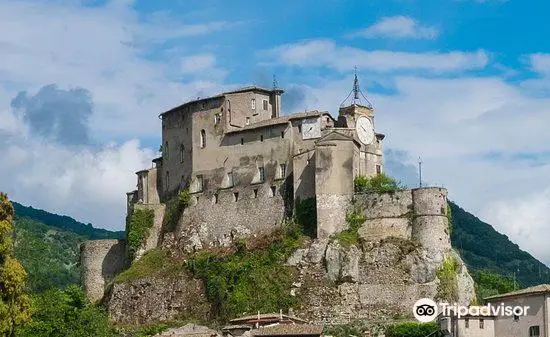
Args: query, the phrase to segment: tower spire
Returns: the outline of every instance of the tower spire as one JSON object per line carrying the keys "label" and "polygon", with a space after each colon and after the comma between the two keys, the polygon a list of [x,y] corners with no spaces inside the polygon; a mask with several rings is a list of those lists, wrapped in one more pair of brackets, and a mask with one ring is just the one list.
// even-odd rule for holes
{"label": "tower spire", "polygon": [[360,100],[359,99],[359,94],[360,90],[359,85],[359,81],[357,75],[357,68],[355,65],[354,70],[354,84],[353,88],[354,96],[354,101]]}
{"label": "tower spire", "polygon": [[[341,107],[352,105],[361,105],[365,106],[370,109],[374,109],[373,108],[371,103],[362,91],[360,87],[359,82],[357,71],[357,67],[355,65],[354,70],[354,80],[352,92],[351,90],[348,95],[341,104]],[[352,95],[353,93],[353,97],[351,97]]]}

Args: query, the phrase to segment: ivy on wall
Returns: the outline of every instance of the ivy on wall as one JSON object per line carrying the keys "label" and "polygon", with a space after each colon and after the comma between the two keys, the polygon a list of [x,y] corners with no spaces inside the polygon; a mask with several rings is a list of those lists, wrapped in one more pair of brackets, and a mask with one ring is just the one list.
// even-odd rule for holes
{"label": "ivy on wall", "polygon": [[368,218],[361,212],[360,208],[356,207],[352,200],[351,210],[346,214],[346,221],[348,228],[338,233],[334,234],[334,238],[339,242],[342,247],[347,247],[358,244],[360,240],[358,231],[362,225]]}
{"label": "ivy on wall", "polygon": [[177,196],[169,200],[166,204],[166,210],[163,218],[163,222],[162,227],[164,232],[169,232],[174,230],[185,208],[186,208],[190,205],[191,197],[188,189],[183,189],[185,190],[180,191]]}
{"label": "ivy on wall", "polygon": [[132,213],[129,220],[127,243],[128,248],[131,259],[134,257],[137,251],[145,241],[149,235],[150,231],[154,224],[154,219],[155,215],[153,210],[149,209],[135,209]]}
{"label": "ivy on wall", "polygon": [[437,299],[444,300],[452,302],[458,300],[458,282],[457,277],[458,261],[452,257],[445,257],[442,262],[441,266],[439,268],[436,272],[436,274],[439,280],[439,283],[437,287]]}
{"label": "ivy on wall", "polygon": [[383,173],[380,173],[371,178],[368,178],[364,176],[356,176],[354,180],[354,189],[355,193],[376,193],[380,194],[385,193],[394,193],[399,190],[405,188],[401,183]]}

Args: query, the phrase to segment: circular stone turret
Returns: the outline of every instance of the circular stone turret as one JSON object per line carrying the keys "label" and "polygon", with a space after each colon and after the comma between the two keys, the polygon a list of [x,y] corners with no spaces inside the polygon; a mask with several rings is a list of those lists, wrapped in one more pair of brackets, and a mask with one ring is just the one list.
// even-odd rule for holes
{"label": "circular stone turret", "polygon": [[446,215],[447,209],[447,190],[443,188],[435,187],[429,187],[427,188],[421,188],[413,189],[412,192],[413,207],[415,214],[419,216],[426,215]]}

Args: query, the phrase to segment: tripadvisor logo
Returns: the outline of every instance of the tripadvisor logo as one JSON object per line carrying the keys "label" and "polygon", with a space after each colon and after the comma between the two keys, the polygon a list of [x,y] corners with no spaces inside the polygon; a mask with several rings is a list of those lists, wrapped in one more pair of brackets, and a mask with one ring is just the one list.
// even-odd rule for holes
{"label": "tripadvisor logo", "polygon": [[529,306],[505,306],[503,302],[500,305],[488,304],[484,306],[462,306],[455,303],[452,305],[446,302],[437,303],[431,299],[427,298],[423,298],[416,302],[413,307],[413,314],[416,319],[422,323],[426,323],[434,321],[440,312],[444,316],[455,316],[458,318],[465,316],[526,316],[530,308]]}

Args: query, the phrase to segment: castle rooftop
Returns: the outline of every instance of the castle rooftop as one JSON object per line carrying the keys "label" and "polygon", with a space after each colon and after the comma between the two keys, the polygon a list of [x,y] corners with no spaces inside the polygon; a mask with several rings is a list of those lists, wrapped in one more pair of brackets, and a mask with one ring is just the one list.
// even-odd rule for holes
{"label": "castle rooftop", "polygon": [[314,111],[309,111],[291,114],[269,119],[248,125],[236,130],[229,131],[226,133],[236,133],[248,130],[252,130],[256,129],[275,125],[286,124],[292,120],[301,119],[305,119],[314,117],[325,116],[330,117],[335,122],[334,118],[326,111],[321,112],[316,110],[312,110]]}

